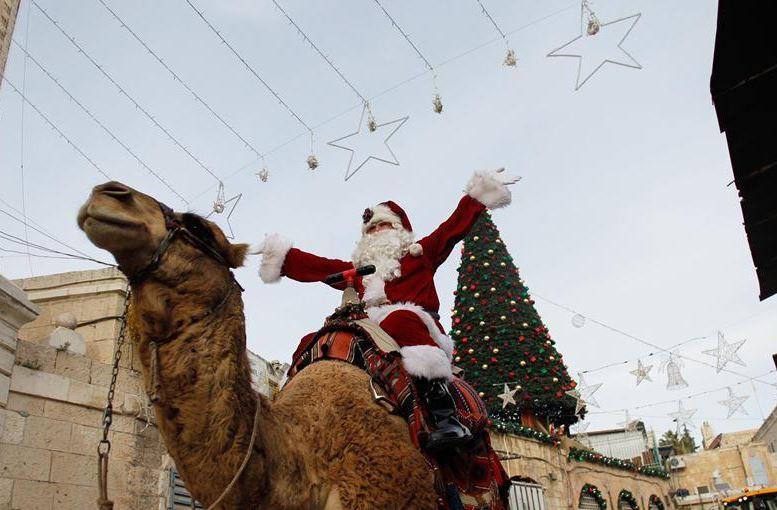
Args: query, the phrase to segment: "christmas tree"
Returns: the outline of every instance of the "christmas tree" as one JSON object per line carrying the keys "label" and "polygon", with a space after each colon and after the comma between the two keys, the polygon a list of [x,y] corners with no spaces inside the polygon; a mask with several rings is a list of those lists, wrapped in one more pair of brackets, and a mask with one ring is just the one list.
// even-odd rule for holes
{"label": "christmas tree", "polygon": [[575,414],[576,400],[565,393],[577,386],[568,374],[567,369],[536,309],[527,289],[489,214],[484,212],[464,241],[452,320],[452,337],[456,344],[455,363],[465,370],[465,377],[478,391],[486,404],[491,418],[496,422],[545,428],[549,425],[571,425],[579,419]]}

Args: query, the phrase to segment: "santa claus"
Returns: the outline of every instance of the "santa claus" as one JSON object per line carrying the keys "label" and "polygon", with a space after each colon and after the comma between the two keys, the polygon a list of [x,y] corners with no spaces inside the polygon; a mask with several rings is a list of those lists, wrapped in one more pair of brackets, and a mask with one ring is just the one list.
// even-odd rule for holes
{"label": "santa claus", "polygon": [[277,282],[283,276],[302,282],[322,282],[328,275],[372,264],[376,269],[374,274],[356,279],[356,289],[365,303],[368,316],[394,338],[401,347],[404,368],[414,378],[421,393],[427,400],[435,429],[431,434],[426,447],[432,449],[467,440],[470,435],[468,430],[456,420],[447,384],[452,377],[452,361],[453,342],[445,333],[439,321],[439,301],[433,279],[436,270],[447,258],[456,244],[464,238],[484,210],[503,207],[511,203],[511,193],[508,187],[519,179],[504,176],[503,170],[481,171],[475,173],[466,186],[466,193],[451,216],[429,235],[416,242],[411,224],[405,211],[391,200],[365,210],[362,217],[362,235],[349,261],[324,258],[293,247],[291,242],[276,234],[269,235],[253,252],[263,254],[259,275],[265,283]]}

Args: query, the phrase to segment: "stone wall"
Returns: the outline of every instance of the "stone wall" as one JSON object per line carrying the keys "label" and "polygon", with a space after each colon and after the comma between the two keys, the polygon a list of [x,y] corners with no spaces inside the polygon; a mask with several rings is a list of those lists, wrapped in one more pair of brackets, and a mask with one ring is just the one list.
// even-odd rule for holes
{"label": "stone wall", "polygon": [[608,501],[608,508],[617,509],[619,492],[625,488],[634,494],[641,508],[647,509],[650,496],[655,495],[661,498],[667,509],[672,508],[669,496],[669,482],[665,480],[600,465],[583,462],[568,461],[566,447],[557,447],[519,436],[492,433],[492,446],[506,459],[502,462],[510,476],[528,477],[544,487],[546,507],[553,510],[577,509],[582,487],[587,483],[597,486]]}
{"label": "stone wall", "polygon": [[19,328],[26,323],[34,319],[39,313],[38,307],[29,300],[23,291],[8,280],[0,275],[0,408],[6,407],[10,388],[10,381],[12,369],[15,362],[15,355],[17,347],[17,337]]}

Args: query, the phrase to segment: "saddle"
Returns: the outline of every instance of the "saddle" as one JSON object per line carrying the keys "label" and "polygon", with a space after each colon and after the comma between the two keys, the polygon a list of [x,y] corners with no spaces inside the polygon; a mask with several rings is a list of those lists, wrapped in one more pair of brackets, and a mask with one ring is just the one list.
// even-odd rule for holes
{"label": "saddle", "polygon": [[441,510],[503,510],[507,508],[506,499],[509,479],[491,445],[487,429],[488,420],[486,407],[474,388],[457,375],[449,385],[450,392],[454,400],[458,419],[473,433],[473,440],[463,446],[441,453],[433,454],[420,447],[430,430],[428,413],[409,375],[403,368],[398,344],[376,324],[368,319],[363,303],[344,303],[328,318],[323,328],[304,337],[294,354],[288,375],[289,379],[315,362],[326,360],[337,360],[346,362],[364,370],[370,375],[370,389],[376,402],[386,407],[388,411],[401,416],[407,421],[412,441],[423,455],[434,474]]}

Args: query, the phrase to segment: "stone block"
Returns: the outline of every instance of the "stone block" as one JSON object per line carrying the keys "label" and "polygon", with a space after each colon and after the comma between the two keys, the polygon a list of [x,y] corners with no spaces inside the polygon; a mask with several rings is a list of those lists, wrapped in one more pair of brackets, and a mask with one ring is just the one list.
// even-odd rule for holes
{"label": "stone block", "polygon": [[81,510],[95,508],[98,495],[98,491],[96,487],[88,487],[65,484],[57,484],[55,490],[53,497],[53,502],[55,510]]}
{"label": "stone block", "polygon": [[4,374],[0,374],[0,406],[6,405],[10,395],[10,377]]}
{"label": "stone block", "polygon": [[41,372],[53,372],[54,370],[56,352],[54,349],[47,346],[24,341],[17,342],[16,364],[21,365],[26,363],[38,365]]}
{"label": "stone block", "polygon": [[11,393],[8,400],[7,409],[22,412],[29,415],[42,416],[43,414],[43,409],[45,400],[41,398],[15,393]]}
{"label": "stone block", "polygon": [[144,390],[144,386],[142,378],[139,372],[133,370],[129,370],[125,368],[120,368],[118,372],[116,390],[127,393],[138,394]]}
{"label": "stone block", "polygon": [[10,508],[11,499],[14,481],[14,479],[0,478],[0,509],[6,508]]}
{"label": "stone block", "polygon": [[73,353],[66,351],[61,351],[57,353],[54,373],[85,383],[89,383],[91,378],[91,368],[92,362],[86,357],[82,355]]}
{"label": "stone block", "polygon": [[96,362],[92,362],[91,367],[90,380],[90,384],[107,387],[109,386],[112,374],[112,365]]}
{"label": "stone block", "polygon": [[44,416],[49,418],[92,427],[101,427],[102,412],[95,409],[87,408],[63,402],[51,401],[45,401],[44,408]]}
{"label": "stone block", "polygon": [[72,425],[66,421],[53,420],[49,418],[34,416],[27,417],[22,445],[56,451],[67,451],[70,443]]}
{"label": "stone block", "polygon": [[13,351],[11,351],[4,347],[0,347],[0,373],[5,373],[6,375],[10,375],[13,366],[15,362],[15,355]]}
{"label": "stone block", "polygon": [[88,455],[96,451],[96,447],[102,436],[102,432],[100,428],[96,427],[91,427],[75,424],[73,424],[68,449],[69,452],[84,455]]}
{"label": "stone block", "polygon": [[42,482],[23,480],[15,480],[12,501],[12,510],[52,510],[53,495],[55,490],[54,485],[46,482]]}
{"label": "stone block", "polygon": [[51,452],[44,450],[15,445],[0,444],[0,477],[28,480],[47,481],[49,477],[49,473],[51,462]]}
{"label": "stone block", "polygon": [[120,432],[113,432],[110,437],[111,443],[111,457],[129,462],[134,460],[142,455],[142,452],[139,447],[136,435]]}
{"label": "stone block", "polygon": [[[70,380],[69,388],[67,397],[67,401],[71,403],[93,408],[102,409],[106,402],[108,389],[101,386],[97,386],[74,380]],[[123,402],[124,396],[118,392],[115,397],[119,403]]]}
{"label": "stone block", "polygon": [[78,354],[85,355],[86,353],[86,344],[84,339],[79,333],[61,326],[59,326],[50,334],[44,343],[53,348],[67,351]]}
{"label": "stone block", "polygon": [[[70,383],[70,379],[51,373],[46,372],[42,370],[33,370],[19,365],[15,365],[11,382],[11,390],[19,393],[51,399],[62,400],[66,400],[68,393]],[[53,357],[51,366],[53,371]]]}
{"label": "stone block", "polygon": [[129,472],[129,485],[132,489],[133,493],[143,495],[158,495],[159,470],[155,469],[152,469],[140,466],[134,466],[130,465]]}
{"label": "stone block", "polygon": [[94,342],[87,343],[86,348],[86,355],[92,360],[96,362],[110,365],[112,361],[114,346],[114,339],[107,339],[105,340],[98,340]]}
{"label": "stone block", "polygon": [[57,452],[53,452],[51,459],[51,472],[50,481],[57,483],[62,483],[83,486],[97,486],[97,479],[95,455],[80,455],[71,453]]}
{"label": "stone block", "polygon": [[24,436],[25,425],[26,419],[18,413],[19,412],[0,409],[0,443],[11,444],[21,444]]}

